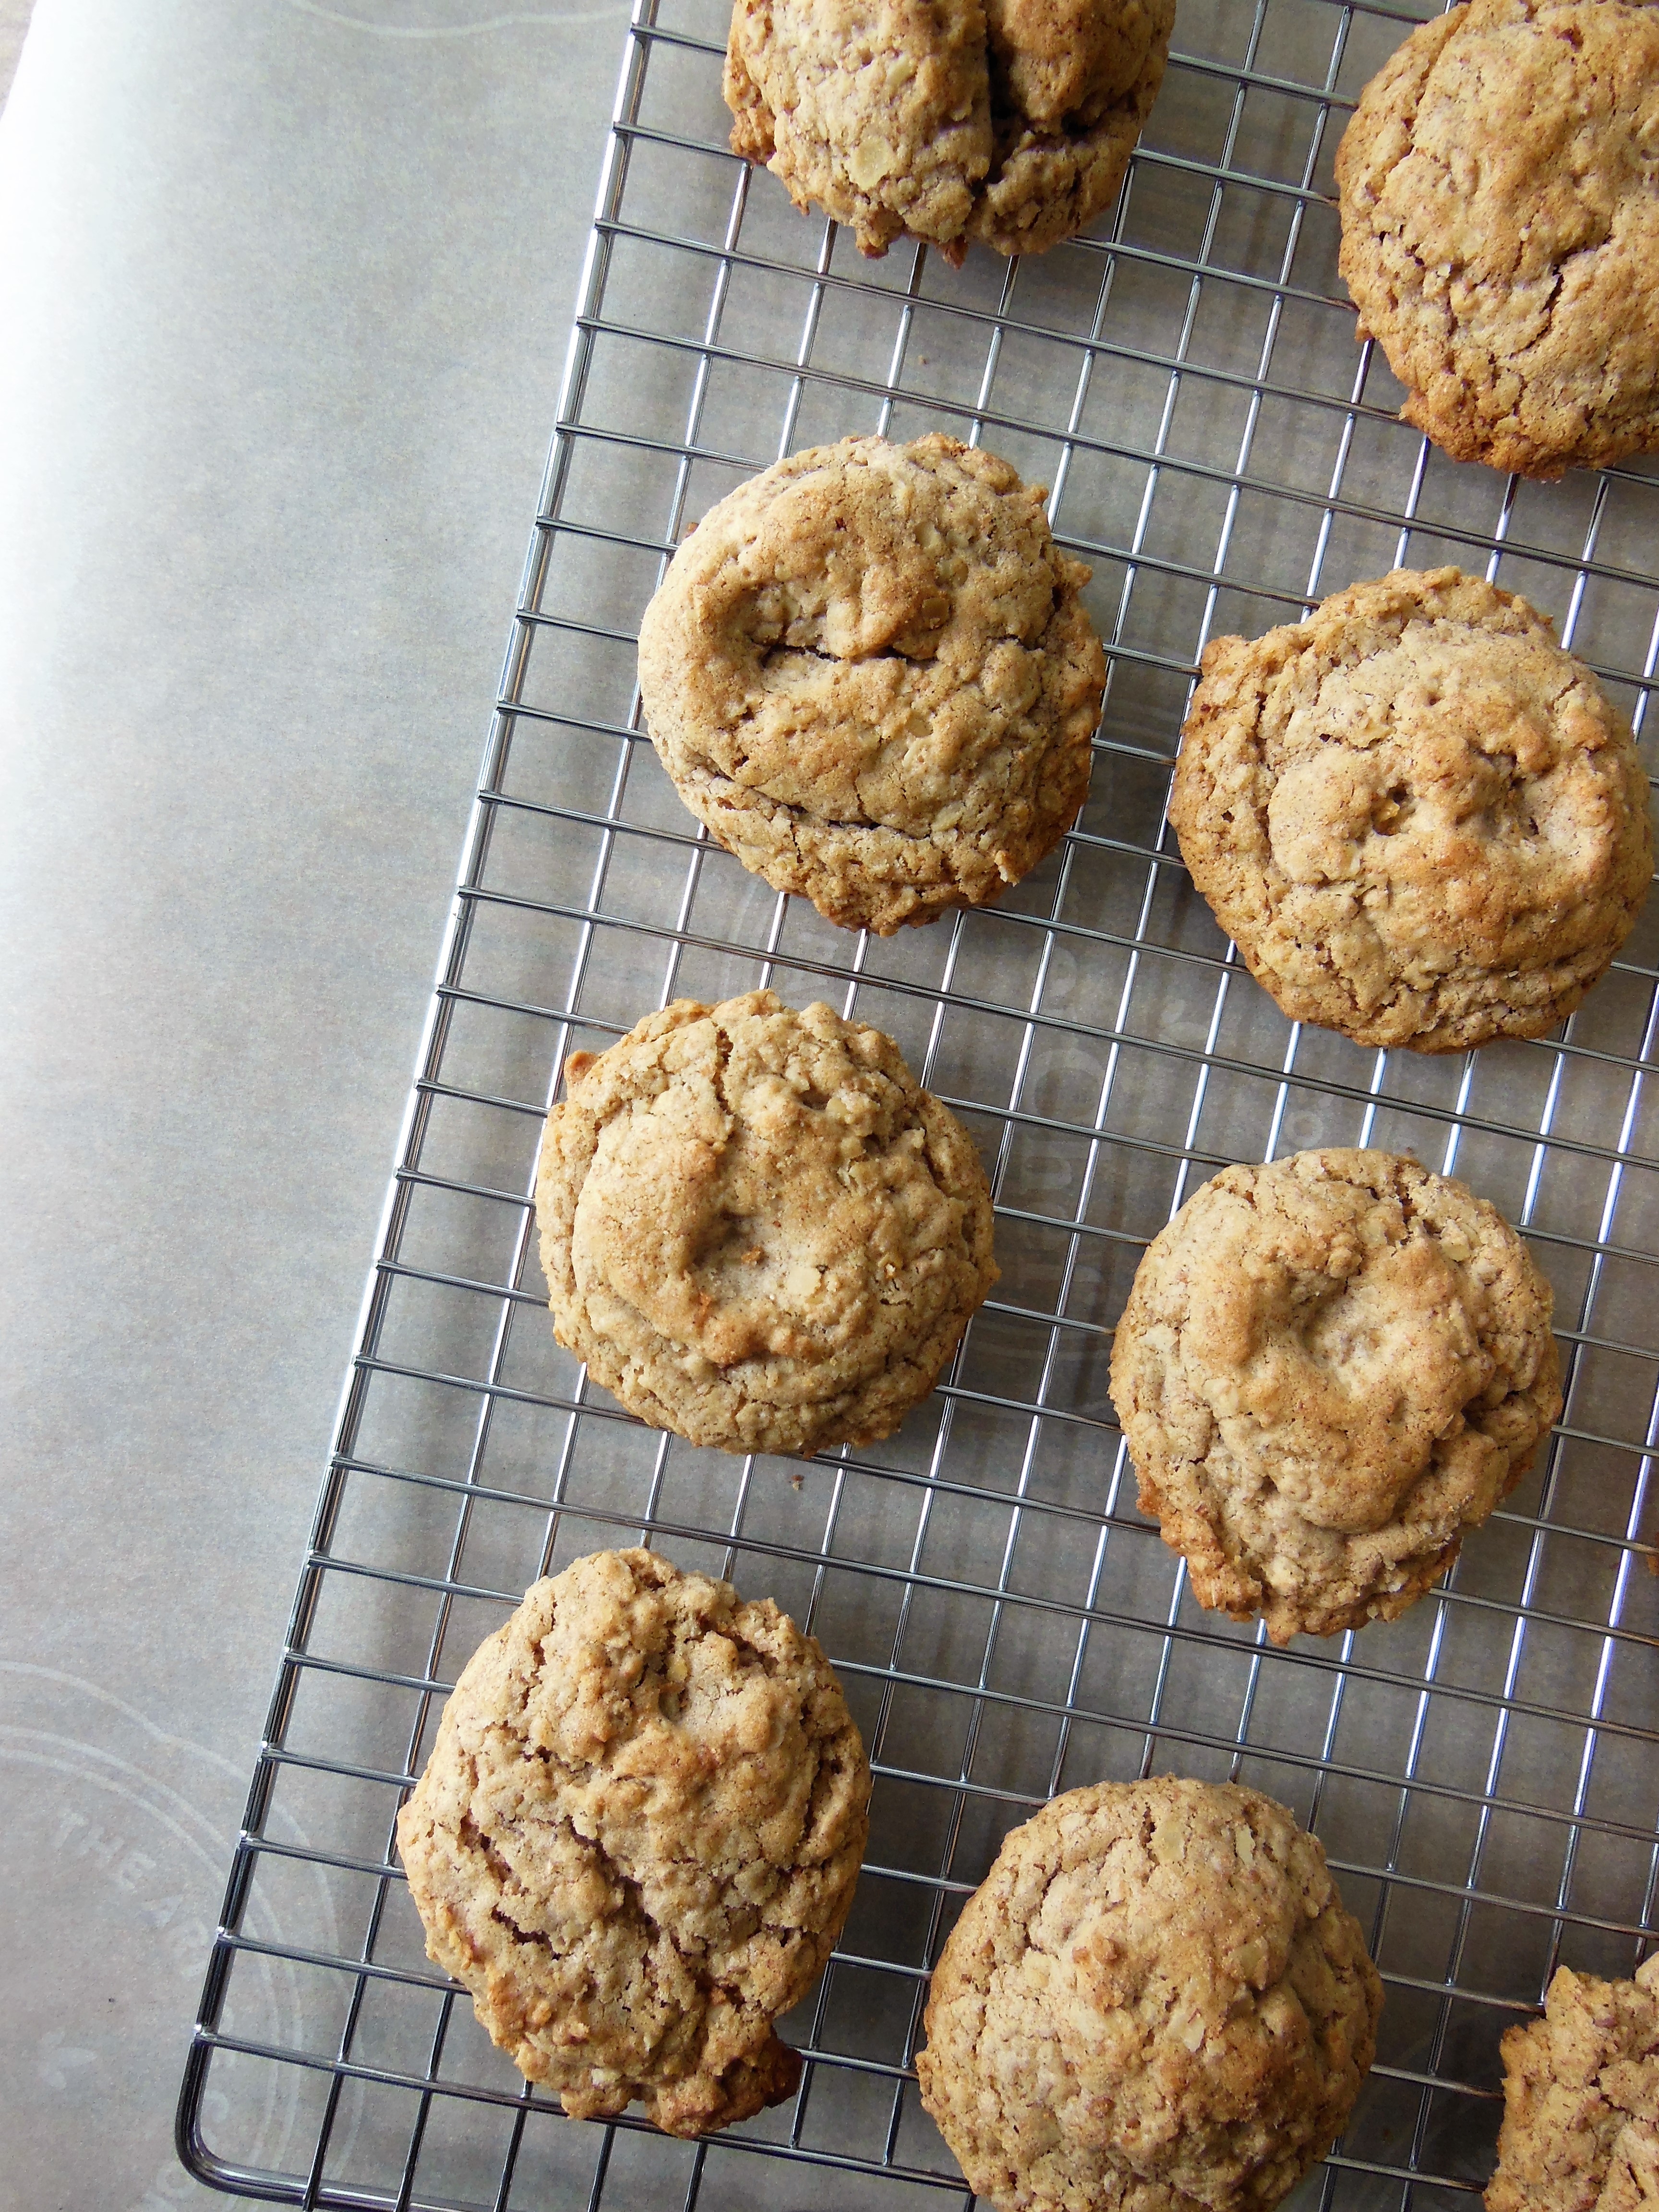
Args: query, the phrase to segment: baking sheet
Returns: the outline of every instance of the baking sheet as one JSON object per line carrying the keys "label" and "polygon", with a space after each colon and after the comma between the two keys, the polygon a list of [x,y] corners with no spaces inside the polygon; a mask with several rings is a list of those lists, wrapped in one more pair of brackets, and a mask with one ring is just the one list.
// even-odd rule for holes
{"label": "baking sheet", "polygon": [[[1348,105],[1409,19],[1322,0],[1183,0],[1170,75],[1112,223],[1017,268],[975,253],[959,274],[909,246],[874,264],[725,151],[717,6],[642,0],[630,35],[567,388],[384,1233],[185,2098],[198,2172],[324,2204],[923,2204],[963,2195],[908,2072],[930,1961],[1006,1831],[1057,1788],[1157,1770],[1251,1781],[1316,1830],[1371,1940],[1389,1990],[1377,2064],[1343,2143],[1301,2197],[1352,2204],[1467,2196],[1491,2170],[1501,2030],[1534,2004],[1556,1962],[1627,1974],[1653,1916],[1658,1781],[1651,1729],[1659,1587],[1648,1570],[1656,1370],[1654,1130],[1648,1080],[1658,1000],[1651,916],[1559,1040],[1426,1060],[1291,1027],[1243,973],[1187,879],[1163,820],[1169,765],[1198,653],[1209,635],[1258,629],[1396,562],[1480,568],[1547,610],[1645,730],[1658,608],[1650,465],[1537,487],[1449,463],[1395,419],[1400,394],[1340,296],[1329,166]],[[567,2121],[520,2080],[432,1968],[389,1844],[392,1817],[460,1665],[538,1572],[640,1535],[788,1608],[825,1642],[866,1735],[878,1778],[869,1857],[836,1962],[784,2031],[809,2053],[798,2100],[704,2146]],[[641,736],[633,678],[636,622],[673,543],[715,497],[779,453],[855,430],[971,434],[1053,488],[1056,535],[1092,564],[1088,597],[1112,665],[1091,795],[1077,832],[999,907],[882,941],[842,933],[701,839]],[[1327,1142],[1385,1145],[1462,1175],[1522,1226],[1554,1286],[1571,1389],[1552,1447],[1437,1592],[1396,1623],[1281,1653],[1194,1606],[1176,1561],[1139,1515],[1105,1389],[1111,1329],[1145,1242],[1215,1166]],[[885,1444],[802,1465],[701,1452],[625,1419],[550,1338],[527,1200],[539,1125],[566,1050],[600,1048],[672,995],[714,998],[763,983],[877,1023],[970,1126],[994,1175],[1001,1281],[939,1391]],[[293,2031],[258,2024],[253,1976],[277,1961],[298,1993]]]}
{"label": "baking sheet", "polygon": [[15,1935],[0,1972],[0,2208],[139,2212],[223,2203],[182,2172],[173,2145],[177,2089],[361,1301],[556,398],[628,10],[586,22],[486,0],[340,0],[330,17],[273,0],[40,0],[0,123],[0,1883]]}

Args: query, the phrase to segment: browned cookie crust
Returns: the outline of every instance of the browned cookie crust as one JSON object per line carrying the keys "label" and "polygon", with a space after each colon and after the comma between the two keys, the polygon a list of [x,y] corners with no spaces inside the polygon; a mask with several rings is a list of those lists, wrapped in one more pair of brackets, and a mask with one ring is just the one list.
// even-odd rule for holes
{"label": "browned cookie crust", "polygon": [[744,1603],[731,1587],[634,1549],[596,1553],[532,1587],[510,1620],[473,1655],[447,1703],[427,1770],[398,1820],[398,1844],[433,1961],[467,1985],[480,2022],[529,2079],[554,2088],[572,2116],[613,2116],[637,2098],[659,2127],[684,2136],[731,2124],[793,2091],[801,2062],[774,2033],[773,2021],[805,1995],[833,1947],[848,1910],[866,1838],[870,1776],[860,1736],[823,1652],[769,1600]]}
{"label": "browned cookie crust", "polygon": [[1055,548],[1043,510],[1044,495],[996,457],[935,434],[905,446],[854,437],[780,462],[718,502],[679,550],[641,626],[639,677],[652,739],[680,794],[723,846],[775,888],[805,895],[831,921],[884,933],[998,896],[1054,848],[1084,803],[1104,679],[1103,653],[1079,596],[1090,572]]}
{"label": "browned cookie crust", "polygon": [[1176,0],[967,0],[946,7],[925,0],[734,0],[725,73],[733,151],[770,166],[802,209],[815,204],[854,228],[862,252],[879,256],[902,232],[938,246],[957,264],[974,238],[1005,254],[1042,251],[1080,230],[1114,200],[1164,72]]}
{"label": "browned cookie crust", "polygon": [[1550,1983],[1544,2018],[1504,2035],[1505,2116],[1499,2140],[1498,2168],[1486,2193],[1486,2212],[1640,2212],[1659,2202],[1659,1955],[1639,1969],[1633,1981],[1607,1981],[1561,1968]]}
{"label": "browned cookie crust", "polygon": [[567,1097],[549,1116],[536,1188],[542,1256],[558,1340],[586,1361],[592,1376],[647,1423],[720,1449],[796,1454],[888,1436],[931,1388],[996,1278],[989,1186],[972,1142],[954,1116],[912,1079],[893,1040],[818,1003],[798,1012],[763,990],[711,1007],[684,1000],[647,1018],[600,1057],[578,1053],[566,1063]]}
{"label": "browned cookie crust", "polygon": [[1644,901],[1654,865],[1647,783],[1628,725],[1586,665],[1557,645],[1548,622],[1515,595],[1449,568],[1426,573],[1401,570],[1328,598],[1305,623],[1211,644],[1183,732],[1169,813],[1194,879],[1254,975],[1290,1018],[1333,1027],[1362,1043],[1440,1052],[1546,1032],[1572,1010],[1615,956]]}
{"label": "browned cookie crust", "polygon": [[1472,0],[1415,30],[1364,90],[1336,158],[1343,231],[1340,267],[1361,315],[1360,334],[1374,333],[1409,394],[1404,415],[1455,458],[1549,478],[1576,465],[1601,465],[1659,444],[1659,8],[1650,0]]}
{"label": "browned cookie crust", "polygon": [[1010,1836],[947,1942],[933,1976],[926,2018],[927,2048],[916,2058],[923,2099],[975,2191],[1005,2212],[1267,2212],[1323,2154],[1345,2124],[1373,2057],[1382,1984],[1326,1868],[1322,1850],[1282,1807],[1249,1789],[1165,1778],[1078,1790],[1054,1800]]}
{"label": "browned cookie crust", "polygon": [[1377,1150],[1329,1149],[1224,1170],[1188,1200],[1144,1255],[1115,1339],[1110,1390],[1137,1474],[1141,1510],[1158,1518],[1164,1540],[1185,1557],[1199,1601],[1242,1619],[1261,1613],[1276,1644],[1299,1632],[1326,1634],[1399,1615],[1453,1563],[1465,1532],[1480,1524],[1517,1480],[1562,1407],[1550,1290],[1514,1230],[1463,1184]]}

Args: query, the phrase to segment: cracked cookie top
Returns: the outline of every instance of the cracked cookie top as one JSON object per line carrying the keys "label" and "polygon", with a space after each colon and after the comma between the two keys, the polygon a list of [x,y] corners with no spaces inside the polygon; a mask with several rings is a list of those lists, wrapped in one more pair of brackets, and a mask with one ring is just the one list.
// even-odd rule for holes
{"label": "cracked cookie top", "polygon": [[731,1587],[639,1549],[594,1553],[538,1584],[467,1663],[447,1703],[425,1772],[398,1819],[398,1843],[433,1960],[471,1990],[479,2021],[529,2079],[553,2088],[573,2117],[614,2116],[637,2098],[659,2127],[687,2136],[732,2124],[793,2093],[801,2062],[774,2033],[774,2019],[802,1999],[831,1950],[848,1913],[866,1838],[870,1774],[859,1734],[821,1648],[769,1600],[744,1603]]}
{"label": "cracked cookie top", "polygon": [[1502,2040],[1505,2108],[1496,2171],[1485,2195],[1487,2212],[1634,2212],[1659,2200],[1659,1954],[1639,1968],[1633,1981],[1607,1981],[1561,1968],[1550,1981],[1544,2019],[1508,2029]]}
{"label": "cracked cookie top", "polygon": [[1158,1518],[1164,1540],[1185,1557],[1199,1601],[1242,1619],[1261,1613],[1275,1644],[1299,1632],[1327,1634],[1401,1614],[1455,1559],[1465,1532],[1482,1522],[1518,1480],[1561,1407],[1550,1289],[1518,1237],[1492,1206],[1459,1182],[1382,1151],[1334,1148],[1224,1170],[1189,1200],[1144,1255],[1115,1334],[1109,1387],[1137,1474],[1141,1510]]}
{"label": "cracked cookie top", "polygon": [[974,238],[1005,254],[1042,251],[1080,230],[1114,200],[1164,74],[1176,0],[966,0],[945,7],[927,0],[734,0],[725,71],[733,151],[771,167],[802,209],[815,204],[854,229],[861,251],[878,256],[902,233],[936,245],[957,264]]}
{"label": "cracked cookie top", "polygon": [[1409,395],[1404,415],[1455,458],[1549,478],[1576,465],[1601,465],[1659,444],[1659,8],[1650,0],[1471,0],[1416,29],[1364,91],[1336,158],[1342,228],[1340,269],[1360,313],[1360,335],[1374,334]]}
{"label": "cracked cookie top", "polygon": [[547,1121],[536,1189],[541,1249],[557,1335],[628,1407],[652,1424],[721,1449],[799,1454],[888,1435],[930,1389],[995,1279],[989,1189],[974,1145],[951,1113],[914,1081],[892,1040],[817,1003],[797,1012],[763,990],[711,1007],[684,1000],[648,1018],[603,1055],[575,1054],[566,1063],[567,1096]]}
{"label": "cracked cookie top", "polygon": [[679,549],[641,625],[639,676],[651,738],[681,796],[725,848],[777,889],[805,894],[832,921],[881,933],[994,898],[1048,854],[1074,819],[1085,795],[1104,678],[1103,653],[1078,595],[1090,572],[1054,545],[1040,489],[1025,487],[1006,462],[938,434],[904,446],[856,436],[782,460],[720,501]]}
{"label": "cracked cookie top", "polygon": [[1149,2212],[1267,2212],[1322,2155],[1345,2124],[1372,2058],[1382,1991],[1358,1923],[1343,1905],[1317,1843],[1278,1804],[1249,1788],[1160,1778],[1077,1790],[1054,1800],[1006,1838],[988,1877],[969,1900],[934,1970],[926,2017],[927,2047],[916,2058],[923,2099],[974,2190],[1001,2212],[1068,2212],[1083,2206]]}
{"label": "cracked cookie top", "polygon": [[1361,1043],[1439,1052],[1546,1032],[1576,1007],[1633,927],[1653,872],[1648,786],[1628,726],[1586,665],[1557,645],[1547,621],[1515,595],[1447,568],[1425,573],[1402,570],[1334,595],[1304,623],[1210,645],[1183,731],[1169,814],[1194,880],[1255,975],[1289,1017],[1334,1027]]}

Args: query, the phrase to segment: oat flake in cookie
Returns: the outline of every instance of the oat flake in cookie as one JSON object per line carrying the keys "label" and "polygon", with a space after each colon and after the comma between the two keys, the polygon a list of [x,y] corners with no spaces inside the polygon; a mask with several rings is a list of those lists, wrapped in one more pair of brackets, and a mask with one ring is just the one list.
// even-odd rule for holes
{"label": "oat flake in cookie", "polygon": [[954,1115],[912,1079],[893,1040],[818,1003],[797,1012],[763,990],[709,1006],[683,1000],[649,1017],[603,1055],[574,1054],[566,1064],[567,1096],[547,1121],[536,1189],[542,1256],[558,1340],[587,1362],[591,1376],[649,1424],[726,1450],[799,1454],[888,1436],[930,1389],[995,1279],[990,1189],[973,1143]]}
{"label": "oat flake in cookie", "polygon": [[725,848],[775,888],[805,895],[832,921],[883,933],[995,898],[1046,855],[1073,823],[1085,797],[1104,678],[1103,652],[1079,596],[1090,572],[1054,547],[1042,492],[995,457],[934,434],[907,446],[860,436],[779,462],[720,501],[679,549],[641,625],[639,678],[651,738],[680,795]]}
{"label": "oat flake in cookie", "polygon": [[479,2021],[530,2080],[551,2087],[574,2117],[611,2117],[637,2098],[659,2128],[691,2136],[742,2119],[793,2093],[801,2065],[772,2027],[814,1982],[846,1919],[867,1836],[868,1764],[838,1683],[819,1646],[769,1600],[744,1603],[731,1587],[632,1549],[599,1553],[534,1585],[506,1625],[471,1658],[447,1705],[426,1772],[398,1820],[398,1845],[433,1960],[471,1990]]}
{"label": "oat flake in cookie", "polygon": [[1374,1149],[1303,1152],[1266,1166],[1233,1165],[1203,1186],[1154,1240],[1141,1261],[1115,1338],[1110,1388],[1147,1513],[1158,1517],[1165,1542],[1185,1557],[1199,1601],[1243,1620],[1260,1613],[1275,1644],[1298,1632],[1328,1634],[1398,1616],[1454,1562],[1464,1534],[1484,1521],[1519,1479],[1562,1407],[1550,1290],[1514,1230],[1462,1183]]}
{"label": "oat flake in cookie", "polygon": [[1054,1800],[1006,1838],[988,1877],[969,1900],[935,1968],[926,2017],[927,2047],[916,2058],[923,2099],[974,2190],[1000,2212],[1268,2212],[1328,2149],[1345,2125],[1374,2055],[1382,1984],[1327,1869],[1322,1848],[1281,1806],[1247,1788],[1163,1778],[1077,1790]]}
{"label": "oat flake in cookie", "polygon": [[1081,230],[1115,198],[1142,127],[1164,79],[1176,0],[734,0],[724,81],[734,152],[770,167],[801,209],[815,204],[854,230],[862,252],[878,256],[902,233],[934,245],[957,264],[975,239],[1005,254],[1042,251]]}
{"label": "oat flake in cookie", "polygon": [[1576,465],[1601,466],[1659,444],[1659,8],[1650,0],[1471,0],[1416,29],[1364,89],[1336,157],[1342,228],[1340,269],[1360,313],[1360,334],[1374,333],[1409,395],[1404,415],[1455,458],[1549,478]]}
{"label": "oat flake in cookie", "polygon": [[1640,2212],[1659,2202],[1659,1955],[1639,1968],[1633,1981],[1607,1981],[1561,1968],[1549,1984],[1544,2019],[1508,2030],[1503,2039],[1505,2111],[1496,2172],[1485,2196],[1488,2212]]}
{"label": "oat flake in cookie", "polygon": [[1627,723],[1587,665],[1557,645],[1547,621],[1515,595],[1449,568],[1425,573],[1401,570],[1335,594],[1304,623],[1210,645],[1183,732],[1169,812],[1194,880],[1257,980],[1291,1018],[1322,1024],[1362,1043],[1440,1052],[1545,1033],[1573,1010],[1623,944],[1645,898],[1654,866],[1647,781]]}

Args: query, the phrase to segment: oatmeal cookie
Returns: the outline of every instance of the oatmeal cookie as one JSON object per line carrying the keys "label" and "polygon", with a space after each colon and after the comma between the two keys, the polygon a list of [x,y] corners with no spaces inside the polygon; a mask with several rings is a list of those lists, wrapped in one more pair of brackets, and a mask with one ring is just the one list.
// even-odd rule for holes
{"label": "oatmeal cookie", "polygon": [[1486,2212],[1635,2212],[1659,2203],[1659,1954],[1640,1967],[1633,1981],[1607,1981],[1561,1968],[1549,1984],[1544,2018],[1504,2035],[1505,2116],[1499,2140],[1498,2168],[1486,2193]]}
{"label": "oatmeal cookie", "polygon": [[1654,866],[1647,781],[1627,723],[1586,665],[1556,644],[1549,623],[1516,595],[1452,569],[1396,572],[1328,598],[1309,619],[1253,641],[1223,637],[1209,646],[1183,732],[1169,813],[1195,883],[1253,974],[1290,1018],[1334,1028],[1362,1044],[1460,1051],[1497,1036],[1539,1036],[1571,1012],[1618,952],[1644,900]]}
{"label": "oatmeal cookie", "polygon": [[801,2065],[772,2024],[808,1991],[847,1917],[866,1838],[870,1775],[859,1733],[821,1648],[769,1600],[744,1603],[731,1587],[637,1549],[594,1553],[532,1587],[507,1623],[470,1660],[447,1702],[428,1766],[398,1820],[398,1845],[433,1960],[469,1988],[479,2021],[531,2081],[548,2085],[574,2117],[614,2116],[636,2098],[665,2131],[692,2136],[748,2117],[793,2092]]}
{"label": "oatmeal cookie", "polygon": [[1659,445],[1659,9],[1648,0],[1470,0],[1416,29],[1364,91],[1336,158],[1342,229],[1340,268],[1360,313],[1360,335],[1374,334],[1409,395],[1404,416],[1456,459],[1548,478],[1573,465],[1601,465]]}
{"label": "oatmeal cookie", "polygon": [[1373,2057],[1382,1990],[1358,1923],[1343,1905],[1318,1844],[1283,1808],[1250,1789],[1162,1778],[1077,1790],[1056,1799],[1006,1838],[988,1877],[969,1900],[934,1971],[918,2069],[923,2099],[974,2190],[1000,2211],[1267,2212],[1321,2157],[1346,2124]]}
{"label": "oatmeal cookie", "polygon": [[996,1278],[989,1187],[971,1139],[954,1116],[912,1078],[891,1039],[818,1003],[797,1012],[764,990],[710,1006],[683,1000],[647,1018],[603,1055],[574,1054],[566,1064],[567,1095],[548,1120],[536,1187],[541,1252],[558,1340],[586,1361],[592,1376],[650,1425],[726,1450],[799,1454],[888,1436],[930,1389]]}
{"label": "oatmeal cookie", "polygon": [[852,228],[864,253],[879,256],[902,233],[934,245],[957,264],[974,239],[1006,255],[1043,250],[1082,229],[1115,199],[1164,73],[1176,0],[969,0],[945,8],[923,0],[734,0],[725,72],[733,151],[772,168],[801,209],[815,204]]}
{"label": "oatmeal cookie", "polygon": [[1199,1601],[1243,1620],[1260,1613],[1275,1644],[1300,1632],[1323,1635],[1398,1616],[1454,1562],[1465,1533],[1482,1522],[1519,1479],[1562,1407],[1550,1289],[1518,1237],[1492,1206],[1460,1182],[1381,1151],[1336,1148],[1224,1170],[1188,1200],[1145,1253],[1115,1334],[1109,1389],[1136,1471],[1142,1510],[1158,1518],[1164,1540],[1185,1557]]}
{"label": "oatmeal cookie", "polygon": [[[1079,233],[1114,203],[1162,82],[1175,15],[1175,0],[987,0],[993,155],[966,235],[1005,255],[1042,251]],[[960,261],[962,250],[946,248],[949,258]]]}
{"label": "oatmeal cookie", "polygon": [[1042,492],[995,457],[934,434],[906,446],[858,436],[779,462],[718,502],[678,550],[641,623],[638,672],[651,738],[681,796],[720,843],[776,889],[805,895],[833,922],[884,933],[996,897],[1043,857],[1072,824],[1085,797],[1104,679],[1103,653],[1079,596],[1090,572],[1054,547]]}

